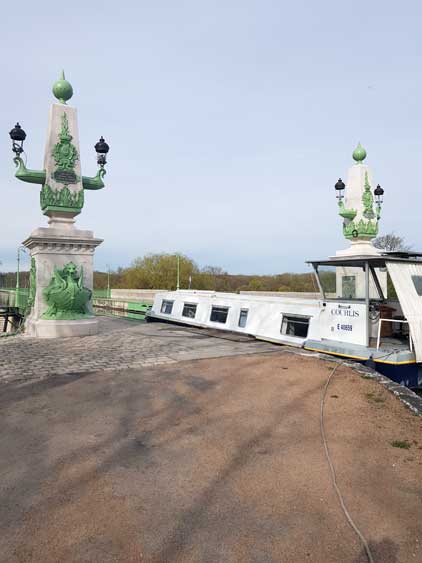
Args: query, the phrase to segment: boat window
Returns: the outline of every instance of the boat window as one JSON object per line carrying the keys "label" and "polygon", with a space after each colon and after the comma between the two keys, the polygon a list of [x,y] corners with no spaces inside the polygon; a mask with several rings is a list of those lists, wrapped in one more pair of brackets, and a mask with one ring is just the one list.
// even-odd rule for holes
{"label": "boat window", "polygon": [[197,304],[188,303],[184,303],[183,312],[182,311],[182,316],[189,318],[195,318],[197,308]]}
{"label": "boat window", "polygon": [[248,309],[241,309],[240,312],[238,324],[239,327],[244,328],[246,325],[248,314]]}
{"label": "boat window", "polygon": [[174,301],[168,300],[163,300],[162,302],[161,309],[161,313],[169,314],[173,313],[172,312]]}
{"label": "boat window", "polygon": [[341,278],[342,288],[342,292],[341,297],[349,299],[353,299],[356,298],[356,275],[343,275]]}
{"label": "boat window", "polygon": [[318,269],[318,276],[322,287],[327,298],[328,297],[336,297],[336,266],[325,266]]}
{"label": "boat window", "polygon": [[[361,301],[365,299],[366,276],[365,271],[362,267],[350,266],[336,266],[324,266],[318,269],[318,277],[327,299],[341,299],[349,301],[357,300]],[[369,295],[370,299],[380,299],[381,297],[379,293],[373,275],[374,275],[370,270],[369,275]],[[386,272],[379,269],[375,272],[378,282],[385,295],[387,294],[387,283]]]}
{"label": "boat window", "polygon": [[418,275],[412,275],[412,280],[415,287],[416,291],[419,296],[422,296],[422,276]]}
{"label": "boat window", "polygon": [[226,307],[213,306],[211,312],[210,321],[212,321],[222,323],[226,323],[227,318],[229,309],[230,308]]}
{"label": "boat window", "polygon": [[281,327],[281,334],[298,337],[306,338],[308,333],[309,323],[310,318],[303,316],[283,315]]}

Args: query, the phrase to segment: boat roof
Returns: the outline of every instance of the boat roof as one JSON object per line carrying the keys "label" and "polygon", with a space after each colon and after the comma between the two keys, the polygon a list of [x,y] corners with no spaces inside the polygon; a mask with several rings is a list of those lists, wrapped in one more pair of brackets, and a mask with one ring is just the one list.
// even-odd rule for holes
{"label": "boat roof", "polygon": [[[203,297],[210,299],[217,307],[220,303],[224,307],[224,301],[239,301],[240,303],[253,302],[281,303],[282,302],[290,305],[296,302],[302,305],[308,305],[313,306],[318,304],[318,298],[303,298],[297,295],[291,296],[285,294],[277,295],[263,295],[241,294],[226,292],[220,292],[209,290],[196,290],[181,289],[177,290],[160,290],[155,294],[161,298],[181,298],[187,302],[198,303],[198,298]],[[320,294],[316,288],[315,294]]]}
{"label": "boat roof", "polygon": [[315,266],[342,266],[365,267],[366,263],[375,268],[385,267],[387,262],[412,263],[416,263],[420,264],[422,261],[422,253],[419,252],[395,251],[385,252],[375,255],[336,256],[323,260],[309,260],[305,263]]}

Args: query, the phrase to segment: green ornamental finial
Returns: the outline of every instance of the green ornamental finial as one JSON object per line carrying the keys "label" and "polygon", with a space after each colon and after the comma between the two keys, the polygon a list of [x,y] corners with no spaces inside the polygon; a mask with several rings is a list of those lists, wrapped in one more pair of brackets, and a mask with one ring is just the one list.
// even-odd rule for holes
{"label": "green ornamental finial", "polygon": [[62,71],[61,74],[60,79],[54,83],[52,90],[54,95],[60,102],[64,104],[72,97],[73,93],[73,89],[71,85],[65,78],[64,71]]}
{"label": "green ornamental finial", "polygon": [[365,159],[367,155],[366,150],[362,147],[360,143],[358,143],[358,145],[356,149],[354,151],[352,155],[354,160],[357,162],[355,163],[360,163]]}

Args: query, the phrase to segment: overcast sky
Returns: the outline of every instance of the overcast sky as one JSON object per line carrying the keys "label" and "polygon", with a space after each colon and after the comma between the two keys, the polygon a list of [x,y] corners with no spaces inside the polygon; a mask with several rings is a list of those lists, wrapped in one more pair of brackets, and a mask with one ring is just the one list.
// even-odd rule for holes
{"label": "overcast sky", "polygon": [[326,257],[347,246],[342,236],[333,186],[339,176],[346,178],[352,152],[359,140],[366,149],[374,178],[386,190],[380,232],[395,231],[420,250],[421,227],[422,85],[421,5],[416,1],[384,2],[232,0],[74,1],[2,2],[0,24],[1,89],[0,182],[1,188],[0,267],[3,272],[15,268],[16,247],[35,228],[48,223],[39,208],[39,186],[16,181],[8,132],[18,119],[27,133],[28,168],[42,168],[49,105],[54,101],[50,89],[63,67],[75,91],[70,104],[78,107],[82,172],[90,177],[96,173],[94,144],[102,134],[111,146],[105,190],[86,193],[85,206],[76,224],[90,229],[105,242],[96,250],[95,268],[126,266],[136,257],[149,252],[183,252],[202,265],[218,265],[233,273],[272,273],[307,270],[305,259]]}

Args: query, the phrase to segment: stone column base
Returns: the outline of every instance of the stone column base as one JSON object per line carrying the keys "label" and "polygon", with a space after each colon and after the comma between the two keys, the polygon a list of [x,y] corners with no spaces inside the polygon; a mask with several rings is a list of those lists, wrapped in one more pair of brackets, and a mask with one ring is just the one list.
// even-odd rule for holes
{"label": "stone column base", "polygon": [[84,289],[93,291],[93,257],[95,249],[103,240],[94,238],[92,231],[77,229],[72,224],[73,219],[69,220],[65,217],[61,223],[55,216],[49,227],[41,227],[35,230],[23,243],[29,250],[31,255],[31,285],[36,286],[31,310],[25,321],[25,332],[28,336],[43,338],[54,338],[92,335],[98,333],[98,321],[92,311],[92,299],[86,303],[86,316],[79,315],[80,311],[76,311],[74,320],[67,320],[44,318],[48,307],[44,294],[45,289],[56,275],[56,270],[60,271],[70,263],[75,264],[77,274],[82,276],[82,285]]}
{"label": "stone column base", "polygon": [[372,242],[369,240],[358,240],[352,241],[350,247],[344,250],[337,251],[335,256],[337,257],[362,256],[377,256],[381,254],[381,251],[373,246]]}
{"label": "stone column base", "polygon": [[80,336],[89,336],[97,334],[98,330],[98,319],[94,317],[77,320],[45,320],[41,319],[37,320],[33,320],[29,319],[25,325],[25,335],[30,337],[45,338],[71,337]]}

